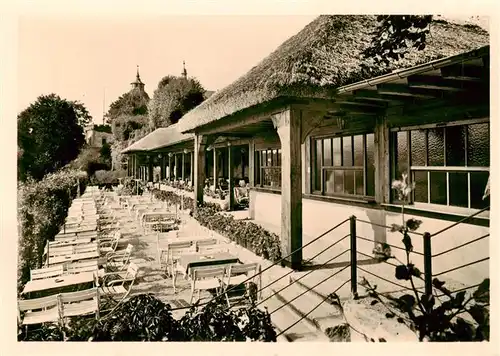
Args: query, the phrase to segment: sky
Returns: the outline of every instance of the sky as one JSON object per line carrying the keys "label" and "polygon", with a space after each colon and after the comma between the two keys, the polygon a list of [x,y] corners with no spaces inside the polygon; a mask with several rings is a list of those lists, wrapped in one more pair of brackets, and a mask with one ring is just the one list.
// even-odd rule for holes
{"label": "sky", "polygon": [[78,100],[84,103],[98,125],[102,123],[103,103],[107,112],[109,104],[131,88],[130,83],[135,80],[137,64],[146,90],[151,97],[159,82],[165,75],[180,75],[185,60],[188,76],[196,77],[207,90],[219,90],[239,78],[286,40],[298,32],[317,16],[312,15],[264,16],[250,15],[200,16],[148,15],[120,17],[102,16],[32,16],[20,16],[18,24],[18,113],[23,110],[40,95],[54,93],[68,100]]}

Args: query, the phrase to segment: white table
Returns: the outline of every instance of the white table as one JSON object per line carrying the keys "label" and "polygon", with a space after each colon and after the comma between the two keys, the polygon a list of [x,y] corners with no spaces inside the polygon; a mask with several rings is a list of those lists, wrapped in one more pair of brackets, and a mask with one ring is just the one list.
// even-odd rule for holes
{"label": "white table", "polygon": [[66,287],[75,286],[82,284],[93,283],[95,280],[95,272],[82,272],[82,273],[62,275],[57,277],[51,278],[34,280],[27,282],[23,290],[22,294],[25,294],[35,292],[39,292],[43,291],[46,292],[50,290],[59,290]]}

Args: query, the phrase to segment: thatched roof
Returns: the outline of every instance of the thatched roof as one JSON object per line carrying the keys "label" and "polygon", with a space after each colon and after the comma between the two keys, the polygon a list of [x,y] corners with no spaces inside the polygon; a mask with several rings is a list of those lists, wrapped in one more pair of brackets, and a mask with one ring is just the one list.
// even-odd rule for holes
{"label": "thatched roof", "polygon": [[179,143],[194,139],[192,134],[184,134],[180,132],[178,124],[175,124],[165,128],[159,128],[152,132],[126,148],[120,152],[123,154],[141,151],[150,151],[173,145]]}
{"label": "thatched roof", "polygon": [[402,60],[386,68],[363,60],[360,54],[370,44],[371,34],[377,25],[376,17],[369,15],[342,15],[328,16],[324,15],[317,18],[297,34],[289,39],[251,70],[233,83],[216,93],[185,115],[179,122],[182,131],[186,132],[228,116],[242,110],[282,96],[299,97],[331,98],[338,87],[391,72],[392,70],[411,67],[422,63],[476,49],[489,44],[489,36],[486,31],[477,26],[455,24],[443,21],[434,21],[431,27],[431,31],[426,48],[422,51],[412,51]]}

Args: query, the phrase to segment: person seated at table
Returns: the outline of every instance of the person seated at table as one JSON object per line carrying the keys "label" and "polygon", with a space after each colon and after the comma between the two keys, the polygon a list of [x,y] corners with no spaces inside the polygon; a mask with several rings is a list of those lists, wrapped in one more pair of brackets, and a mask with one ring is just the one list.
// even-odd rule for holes
{"label": "person seated at table", "polygon": [[244,180],[240,180],[239,183],[239,187],[234,187],[234,192],[235,200],[238,205],[244,206],[248,206],[249,202],[249,190]]}

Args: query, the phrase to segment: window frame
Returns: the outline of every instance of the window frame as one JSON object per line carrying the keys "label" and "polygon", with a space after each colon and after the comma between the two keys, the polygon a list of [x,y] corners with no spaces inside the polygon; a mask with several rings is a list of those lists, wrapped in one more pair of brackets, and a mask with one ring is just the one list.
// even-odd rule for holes
{"label": "window frame", "polygon": [[[282,160],[281,151],[281,147],[274,146],[270,146],[265,148],[256,148],[254,153],[255,155],[254,163],[255,163],[255,168],[254,186],[266,189],[281,190],[281,168]],[[280,182],[278,186],[265,185],[263,180],[264,174],[264,170],[268,168],[279,169],[280,175]],[[271,153],[271,165],[263,164],[262,157],[264,151],[265,153],[267,163],[268,154],[269,150]],[[275,166],[273,156],[274,156],[273,151],[276,151],[276,161],[280,164]]]}
{"label": "window frame", "polygon": [[[464,126],[468,126],[478,124],[489,124],[490,137],[489,138],[491,146],[491,123],[489,117],[471,119],[418,125],[410,125],[390,128],[390,173],[391,181],[397,179],[401,179],[401,177],[396,177],[397,163],[397,139],[394,139],[399,132],[406,132],[407,148],[408,183],[414,182],[414,172],[421,171],[427,172],[427,202],[421,202],[415,201],[415,192],[413,191],[409,198],[409,205],[418,209],[439,210],[446,212],[464,214],[476,212],[483,209],[471,207],[471,182],[470,173],[479,172],[490,172],[491,164],[491,153],[490,155],[490,167],[478,166],[468,166],[468,131],[466,128],[465,148],[464,146],[465,161],[464,166],[447,166],[446,137],[447,136],[445,128],[449,127]],[[443,152],[444,162],[442,166],[430,166],[428,158],[428,130],[438,128],[443,128],[444,132],[443,143]],[[467,207],[450,205],[450,173],[467,173]],[[412,153],[411,148],[411,132],[416,130],[425,130],[426,143],[425,158],[426,165],[412,165],[411,158]],[[431,191],[430,176],[431,172],[446,172],[446,204],[431,203]],[[402,203],[395,195],[391,187],[390,203],[398,205]]]}
{"label": "window frame", "polygon": [[[358,200],[360,199],[370,201],[375,200],[375,193],[372,195],[367,195],[368,166],[367,141],[367,135],[373,134],[373,146],[374,166],[375,172],[377,168],[375,164],[376,148],[376,143],[375,130],[356,130],[312,136],[310,138],[310,163],[309,167],[311,172],[310,179],[310,187],[311,195],[332,198],[336,198]],[[356,177],[354,174],[354,194],[345,193],[345,185],[342,193],[338,192],[326,193],[325,180],[326,182],[326,172],[329,170],[336,171],[334,170],[342,171],[351,170],[355,172],[362,172],[363,176],[363,187],[364,191],[362,195],[356,193]],[[332,139],[331,155],[332,165],[328,166],[324,166],[324,142],[322,142],[322,146],[320,190],[316,190],[317,168],[317,140]],[[333,139],[340,138],[341,142],[340,148],[341,164],[344,164],[344,137],[349,137],[351,140],[351,146],[352,166],[334,165],[333,150]],[[354,137],[362,135],[363,159],[363,166],[355,166],[355,160]],[[375,177],[372,185],[375,185]]]}

